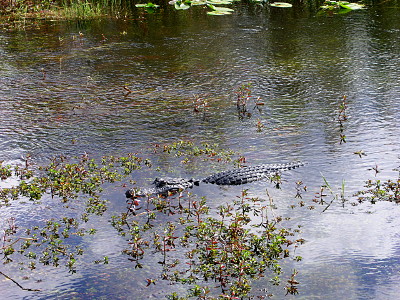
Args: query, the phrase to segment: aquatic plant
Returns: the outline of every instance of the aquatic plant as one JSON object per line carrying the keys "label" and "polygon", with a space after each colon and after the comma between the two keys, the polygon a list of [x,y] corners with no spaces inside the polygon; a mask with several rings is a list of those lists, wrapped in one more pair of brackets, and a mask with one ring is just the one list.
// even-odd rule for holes
{"label": "aquatic plant", "polygon": [[197,5],[192,3],[194,3],[193,1],[185,0],[183,1],[179,0],[177,1],[170,1],[169,4],[173,4],[175,9],[178,10],[186,10],[190,8],[192,4],[193,5]]}
{"label": "aquatic plant", "polygon": [[240,118],[242,118],[246,116],[251,116],[251,114],[248,109],[248,103],[250,102],[252,90],[251,91],[252,84],[250,83],[246,83],[248,84],[243,84],[239,87],[238,88],[235,93],[236,95],[236,105],[239,117]]}
{"label": "aquatic plant", "polygon": [[274,2],[269,5],[273,7],[284,8],[291,8],[293,5],[289,3],[283,2]]}
{"label": "aquatic plant", "polygon": [[354,10],[366,9],[364,4],[356,3],[352,3],[345,1],[335,1],[329,0],[322,3],[324,4],[320,6],[321,10],[319,13],[320,15],[323,14],[333,15],[334,14],[344,14]]}
{"label": "aquatic plant", "polygon": [[[129,199],[126,212],[112,216],[110,222],[119,234],[127,239],[127,243],[124,252],[137,268],[142,268],[149,256],[159,258],[161,268],[159,276],[146,279],[149,285],[157,284],[158,279],[188,285],[188,295],[199,296],[207,291],[205,280],[216,280],[218,289],[210,292],[232,297],[240,297],[252,294],[252,282],[266,274],[273,274],[274,282],[278,284],[281,273],[280,261],[289,257],[299,260],[291,251],[304,241],[295,237],[296,232],[282,226],[284,219],[273,212],[273,201],[270,197],[266,200],[250,196],[245,189],[237,199],[231,199],[217,208],[210,207],[205,200],[189,193],[167,198],[155,197],[144,199]],[[36,166],[28,156],[22,166],[0,165],[1,180],[18,179],[18,185],[0,189],[0,209],[9,206],[15,201],[25,201],[33,205],[46,201],[57,207],[57,214],[25,227],[19,219],[7,218],[1,237],[0,253],[4,264],[19,263],[21,269],[35,270],[39,264],[56,267],[65,266],[70,273],[75,273],[81,257],[85,251],[80,242],[83,236],[96,234],[98,229],[85,226],[90,219],[103,215],[108,210],[108,200],[103,198],[103,186],[117,183],[133,172],[145,166],[152,167],[152,162],[133,153],[123,157],[106,156],[97,161],[85,154],[69,159],[63,156],[53,158],[48,165]],[[244,163],[245,158],[232,159],[233,152],[219,149],[217,145],[197,145],[191,142],[180,141],[175,143],[154,146],[153,151],[184,159],[199,158],[216,162],[229,161],[238,164]],[[294,279],[295,271],[287,281],[287,293],[296,294],[298,282]],[[109,257],[95,258],[94,264],[109,264]],[[0,274],[10,279],[21,288],[18,282],[1,270]],[[280,178],[276,176],[274,185],[279,186]]]}
{"label": "aquatic plant", "polygon": [[[127,212],[113,218],[113,225],[121,235],[126,238],[129,246],[124,252],[134,264],[134,268],[142,268],[152,249],[156,249],[159,254],[159,264],[163,266],[160,279],[191,286],[186,297],[199,297],[238,298],[254,296],[258,293],[252,290],[252,282],[268,274],[275,283],[279,285],[281,272],[280,261],[289,257],[301,261],[301,257],[291,254],[292,250],[305,241],[294,238],[295,232],[282,226],[283,218],[274,215],[273,210],[272,199],[265,200],[258,198],[250,197],[247,190],[243,190],[238,199],[220,206],[214,212],[208,205],[205,198],[198,199],[189,193],[182,193],[176,198],[166,198],[150,197],[143,203],[130,202]],[[286,292],[292,294],[298,293],[297,285],[300,284],[293,278],[297,273],[295,270],[287,281]],[[166,214],[170,221],[165,224],[157,219]],[[158,277],[146,279],[153,284],[157,284]],[[168,299],[177,299],[178,295],[174,292]],[[213,288],[205,282],[214,281]],[[253,221],[256,215],[259,222]]]}
{"label": "aquatic plant", "polygon": [[245,114],[248,110],[248,103],[250,102],[252,91],[251,86],[252,88],[252,83],[245,83],[247,84],[243,84],[239,87],[237,89],[235,93],[236,95],[236,106],[239,114],[241,115]]}
{"label": "aquatic plant", "polygon": [[[0,15],[5,15],[10,20],[15,20],[17,21],[31,19],[86,19],[102,17],[107,15],[117,17],[126,16],[128,11],[132,6],[129,1],[123,0],[32,0],[22,0],[16,1],[0,0]],[[25,22],[24,26],[28,24]]]}
{"label": "aquatic plant", "polygon": [[196,113],[202,113],[202,119],[205,120],[206,120],[206,116],[208,105],[208,101],[204,98],[198,95],[193,95],[192,106],[193,104],[193,112]]}
{"label": "aquatic plant", "polygon": [[[384,180],[376,179],[370,179],[366,180],[363,189],[356,192],[351,195],[346,195],[345,190],[345,181],[343,178],[340,188],[335,188],[330,185],[325,177],[323,175],[324,184],[320,186],[320,191],[316,193],[312,201],[317,204],[325,206],[322,212],[327,211],[334,202],[338,203],[344,208],[347,202],[354,206],[363,203],[368,202],[372,204],[375,204],[382,201],[393,202],[397,204],[400,203],[400,169],[399,167],[392,170],[397,172],[397,178],[392,178]],[[367,170],[374,170],[375,176],[380,172],[377,165]],[[301,192],[300,187],[297,187],[298,193],[297,197],[301,197]]]}
{"label": "aquatic plant", "polygon": [[[384,181],[378,179],[372,180],[370,179],[365,182],[364,190],[359,191],[353,196],[356,196],[359,203],[362,203],[367,201],[373,204],[379,201],[385,201],[397,203],[400,203],[400,167],[393,170],[398,172],[397,178],[393,179],[389,179]],[[375,177],[377,173],[377,167],[372,168],[375,172]]]}
{"label": "aquatic plant", "polygon": [[228,15],[230,14],[235,10],[225,7],[216,6],[212,4],[208,4],[208,9],[209,7],[212,11],[207,12],[208,15]]}
{"label": "aquatic plant", "polygon": [[104,16],[105,14],[104,10],[100,4],[100,3],[93,2],[86,0],[82,1],[65,1],[62,5],[62,9],[58,12],[63,18],[72,19],[85,19],[97,17]]}
{"label": "aquatic plant", "polygon": [[183,158],[180,162],[184,165],[197,158],[201,158],[202,161],[214,161],[219,163],[222,162],[230,162],[234,160],[233,157],[238,154],[232,150],[226,149],[221,148],[218,144],[213,144],[203,143],[199,145],[191,141],[185,140],[180,140],[180,141],[171,143],[163,144],[157,144],[153,145],[153,152],[158,153],[160,152],[175,156],[176,157]]}
{"label": "aquatic plant", "polygon": [[346,143],[346,136],[344,133],[345,129],[344,126],[344,122],[347,121],[347,116],[346,112],[347,108],[347,96],[343,96],[341,101],[339,105],[339,108],[337,120],[339,124],[340,138],[340,144],[345,143]]}
{"label": "aquatic plant", "polygon": [[156,12],[156,11],[159,7],[160,6],[153,3],[149,2],[145,4],[136,4],[135,6],[138,8],[144,8],[147,13],[152,13]]}
{"label": "aquatic plant", "polygon": [[264,127],[264,125],[260,119],[258,119],[257,122],[256,127],[257,125],[257,132],[262,132],[262,131]]}
{"label": "aquatic plant", "polygon": [[[10,206],[12,201],[30,201],[34,204],[39,203],[47,197],[60,201],[64,210],[59,217],[49,217],[44,224],[38,224],[24,229],[18,224],[19,220],[12,218],[8,219],[7,225],[1,238],[3,242],[0,251],[3,256],[3,264],[10,263],[16,260],[25,267],[34,270],[38,262],[44,265],[51,265],[57,268],[62,262],[72,274],[77,271],[75,265],[78,256],[82,255],[84,250],[78,246],[67,243],[72,239],[96,233],[96,229],[86,229],[80,225],[88,221],[90,217],[103,214],[107,209],[107,200],[101,198],[102,184],[119,181],[134,170],[141,168],[142,164],[149,164],[149,162],[131,154],[125,157],[104,157],[100,164],[86,155],[79,156],[69,161],[62,156],[53,159],[49,165],[34,167],[28,158],[25,165],[12,167],[0,164],[0,173],[3,180],[14,176],[20,182],[14,186],[0,189],[0,208]],[[81,214],[74,213],[76,208],[80,208]]]}
{"label": "aquatic plant", "polygon": [[236,1],[240,1],[238,0],[173,0],[169,1],[169,5],[174,5],[174,8],[178,10],[186,10],[193,6],[203,6],[207,7],[212,10],[207,12],[208,15],[227,15],[231,14],[234,10],[230,8],[219,6],[220,5],[229,5]]}
{"label": "aquatic plant", "polygon": [[[260,97],[256,97],[256,98],[252,96],[252,83],[244,83],[236,89],[235,94],[235,99],[237,111],[239,119],[250,118],[252,115],[254,110],[258,111],[259,115],[262,112],[261,108],[264,104]],[[265,126],[259,117],[256,124],[256,132],[262,132]]]}

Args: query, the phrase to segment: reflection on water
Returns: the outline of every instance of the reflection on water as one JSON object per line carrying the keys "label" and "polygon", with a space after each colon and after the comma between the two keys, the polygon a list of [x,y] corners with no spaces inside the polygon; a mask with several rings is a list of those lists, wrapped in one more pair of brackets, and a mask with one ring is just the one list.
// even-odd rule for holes
{"label": "reflection on water", "polygon": [[[270,191],[281,211],[303,225],[303,235],[308,242],[297,251],[305,259],[292,267],[299,269],[300,299],[386,299],[395,295],[398,276],[398,214],[396,205],[384,204],[343,208],[336,204],[323,214],[318,211],[296,211],[296,215],[288,208],[293,200],[295,180],[302,180],[309,190],[302,196],[311,200],[323,182],[321,173],[335,189],[340,189],[342,179],[346,179],[346,191],[348,196],[362,187],[364,180],[374,177],[375,172],[369,169],[378,165],[381,179],[396,176],[392,169],[399,165],[400,80],[398,74],[400,67],[400,26],[397,9],[368,10],[330,18],[261,11],[254,12],[252,8],[240,7],[238,13],[228,18],[205,17],[197,12],[182,12],[148,16],[142,20],[122,21],[103,20],[79,23],[50,23],[42,30],[23,32],[4,32],[0,34],[0,150],[1,160],[16,160],[28,153],[43,163],[56,154],[76,155],[86,152],[94,156],[138,151],[152,144],[187,139],[202,142],[215,142],[243,153],[250,164],[271,163],[298,159],[309,162],[306,166],[285,176],[283,189]],[[0,282],[1,288],[9,298],[44,299],[72,295],[78,299],[116,293],[121,299],[133,293],[142,293],[144,283],[132,280],[137,274],[119,253],[121,241],[109,227],[105,217],[101,226],[106,237],[99,236],[85,242],[92,253],[110,251],[111,266],[82,268],[77,275],[66,276],[50,270],[53,281],[39,275],[44,292],[36,295],[26,295],[7,282]],[[252,81],[252,93],[264,103],[261,111],[252,110],[252,116],[238,119],[234,93],[239,85]],[[207,191],[196,189],[216,203],[227,200],[240,192],[240,187],[226,188],[213,187]],[[348,98],[347,119],[344,125],[347,143],[339,144],[338,107],[344,94]],[[122,188],[111,196],[114,212],[124,208]],[[194,113],[194,100],[200,97],[208,102],[204,113]],[[249,185],[254,194],[263,195],[267,183],[257,183]],[[362,150],[368,155],[361,158],[353,153]],[[261,133],[256,130],[258,121],[263,125]],[[104,238],[109,242],[104,250]],[[162,297],[156,291],[153,297]]]}

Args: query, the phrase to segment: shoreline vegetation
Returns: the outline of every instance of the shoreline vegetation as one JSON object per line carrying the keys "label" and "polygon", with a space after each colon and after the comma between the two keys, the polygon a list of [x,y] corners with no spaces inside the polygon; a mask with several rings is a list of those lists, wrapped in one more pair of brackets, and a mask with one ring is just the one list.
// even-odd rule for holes
{"label": "shoreline vegetation", "polygon": [[82,0],[0,0],[0,24],[5,21],[32,20],[57,20],[80,19],[86,19],[110,16],[118,17],[130,9],[131,5],[130,3],[123,0],[102,0],[98,1]]}
{"label": "shoreline vegetation", "polygon": [[[161,10],[160,8],[172,7],[176,10],[186,10],[195,6],[204,8],[208,15],[228,15],[234,13],[234,8],[226,7],[242,0],[175,0],[167,1],[155,0],[154,2],[148,1],[144,3],[140,0],[136,1],[120,0],[0,0],[0,24],[6,25],[10,22],[17,22],[31,20],[67,20],[88,19],[105,17],[120,18],[127,18],[137,9],[145,13],[153,13]],[[311,2],[313,7],[317,10],[317,15],[323,15],[332,16],[335,14],[341,14],[356,10],[365,9],[365,5],[361,2],[353,3],[345,1],[320,0],[312,1],[308,1],[290,0],[291,3],[287,2],[276,2],[264,0],[246,0],[256,5],[267,6],[273,10],[291,9],[293,6],[302,7],[307,3]]]}

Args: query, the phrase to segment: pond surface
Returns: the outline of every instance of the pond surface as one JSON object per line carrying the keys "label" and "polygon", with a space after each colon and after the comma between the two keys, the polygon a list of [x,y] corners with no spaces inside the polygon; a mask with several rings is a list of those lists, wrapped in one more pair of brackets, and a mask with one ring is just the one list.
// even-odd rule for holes
{"label": "pond surface", "polygon": [[[400,165],[400,76],[400,8],[380,7],[329,17],[306,13],[300,10],[266,10],[257,6],[239,6],[233,16],[219,17],[207,16],[200,10],[141,16],[128,20],[101,20],[73,22],[49,22],[28,31],[0,31],[0,159],[15,164],[29,153],[39,164],[58,154],[72,156],[84,153],[97,157],[138,152],[155,144],[186,140],[218,144],[244,154],[248,165],[296,161],[307,161],[307,166],[284,174],[282,189],[276,190],[267,181],[247,185],[253,195],[264,196],[267,187],[280,212],[302,226],[302,236],[307,242],[296,251],[304,260],[286,267],[299,269],[300,293],[295,299],[396,299],[400,272],[400,207],[391,203],[342,205],[337,200],[322,214],[324,207],[316,206],[315,210],[293,210],[288,207],[294,202],[295,182],[301,180],[308,188],[302,199],[309,204],[326,180],[339,195],[343,179],[347,198],[363,188],[364,180],[398,178],[394,169]],[[104,217],[96,221],[101,233],[82,242],[89,256],[106,255],[110,256],[110,264],[92,266],[90,256],[74,274],[52,269],[30,274],[24,285],[42,289],[39,293],[21,291],[12,283],[1,278],[0,289],[6,299],[111,299],[162,298],[165,289],[172,289],[167,283],[148,289],[122,253],[124,242]],[[238,116],[235,92],[243,84],[251,83],[252,96],[265,104],[243,117]],[[215,202],[227,202],[239,194],[242,187],[209,188],[205,190],[199,187],[193,191]],[[41,209],[17,205],[2,211],[2,218],[12,215],[32,222],[41,220]],[[115,187],[109,191],[111,212],[125,210],[124,187]],[[347,97],[347,119],[344,123],[345,143],[340,143],[339,109],[343,96]],[[181,176],[198,177],[205,176],[178,164],[174,172]],[[208,102],[203,112],[194,112],[196,99]],[[172,165],[159,161],[160,173],[167,174]],[[15,266],[5,270],[20,279]],[[137,180],[149,183],[148,174]],[[266,280],[258,285],[270,285]],[[366,156],[353,153],[363,151]],[[380,173],[371,169],[378,166]]]}

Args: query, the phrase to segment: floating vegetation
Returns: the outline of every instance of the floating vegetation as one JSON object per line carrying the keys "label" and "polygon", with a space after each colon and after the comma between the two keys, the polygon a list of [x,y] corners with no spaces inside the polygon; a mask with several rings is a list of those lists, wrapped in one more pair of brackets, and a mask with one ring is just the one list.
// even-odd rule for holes
{"label": "floating vegetation", "polygon": [[174,1],[174,3],[169,2],[171,3],[169,4],[173,4],[175,8],[175,9],[180,10],[185,10],[190,8],[191,6],[191,2],[187,0],[185,1]]}
{"label": "floating vegetation", "polygon": [[194,96],[193,102],[192,100],[193,106],[193,112],[197,113],[201,113],[202,111],[202,117],[204,121],[206,118],[206,114],[208,105],[208,101],[202,97],[196,95],[192,95]]}
{"label": "floating vegetation", "polygon": [[143,8],[147,11],[146,12],[150,13],[154,13],[159,7],[159,5],[154,4],[150,2],[146,4],[136,4],[135,6],[138,8]]}
{"label": "floating vegetation", "polygon": [[[233,3],[231,1],[221,0],[210,0],[212,1],[207,1],[207,4],[216,5],[228,5]],[[234,9],[230,10],[233,11],[233,10]]]}
{"label": "floating vegetation", "polygon": [[224,7],[216,6],[214,5],[229,5],[233,4],[234,1],[239,1],[237,0],[192,0],[194,1],[186,0],[173,0],[169,2],[170,5],[174,5],[175,9],[180,10],[186,10],[190,8],[191,6],[196,5],[201,5],[206,6],[212,10],[207,12],[208,15],[227,15],[232,14],[233,10],[234,9]]}
{"label": "floating vegetation", "polygon": [[354,154],[358,155],[361,159],[363,156],[367,156],[367,154],[362,150],[358,150],[360,151],[355,151]]}
{"label": "floating vegetation", "polygon": [[190,4],[191,6],[200,5],[205,5],[209,2],[205,0],[194,0],[193,1],[192,0]]}
{"label": "floating vegetation", "polygon": [[[252,282],[268,274],[275,285],[279,284],[282,271],[279,263],[284,259],[302,260],[295,253],[295,249],[305,241],[296,237],[300,230],[285,228],[284,221],[288,219],[276,215],[273,199],[267,194],[267,200],[249,196],[247,190],[243,190],[241,195],[218,207],[210,207],[204,199],[188,193],[166,198],[152,196],[141,202],[137,199],[129,199],[127,212],[118,213],[110,218],[111,225],[127,240],[123,252],[137,268],[145,267],[146,262],[158,260],[160,267],[155,270],[154,278],[142,279],[153,285],[162,280],[188,285],[187,296],[202,297],[209,293],[226,298],[247,297],[257,292],[252,289]],[[116,184],[133,172],[152,165],[150,161],[133,154],[122,157],[108,156],[96,161],[85,154],[71,159],[61,156],[53,159],[47,166],[35,166],[28,157],[24,165],[13,167],[0,163],[0,174],[2,181],[14,177],[19,180],[14,186],[0,189],[0,207],[10,206],[11,202],[21,200],[33,205],[45,200],[52,201],[54,206],[59,202],[58,216],[52,215],[47,219],[25,226],[14,218],[7,219],[0,237],[3,241],[0,252],[4,264],[18,263],[21,267],[33,271],[41,264],[54,267],[65,266],[70,273],[75,273],[80,258],[86,250],[80,243],[83,236],[97,234],[98,228],[87,228],[88,219],[104,215],[108,207],[108,201],[102,197],[103,185]],[[216,145],[205,144],[198,146],[191,142],[180,141],[175,143],[155,146],[153,152],[182,157],[202,157],[208,160],[231,161],[232,151],[222,150]],[[286,293],[298,294],[296,277],[297,271],[293,270],[286,281]],[[109,257],[104,256],[94,259],[94,264],[109,264]],[[11,280],[22,289],[27,290],[5,273],[0,271],[1,275]],[[172,292],[172,299],[183,296]],[[209,286],[208,280],[213,280],[216,285]],[[237,162],[242,164],[245,158],[241,157]]]}
{"label": "floating vegetation", "polygon": [[[156,13],[160,7],[161,2],[156,2],[157,4],[151,2],[134,4],[123,0],[114,0],[110,1],[104,0],[99,1],[97,0],[59,0],[35,1],[34,6],[30,0],[7,1],[0,0],[0,15],[10,16],[13,19],[23,18],[40,19],[46,18],[51,19],[80,19],[97,18],[107,16],[128,16],[131,12],[132,7],[142,9],[148,13]],[[174,6],[175,10],[187,10],[193,6],[226,5],[231,5],[236,1],[241,0],[172,0],[167,3]],[[322,12],[335,13],[344,13],[365,8],[363,4],[347,2],[348,1],[327,1],[321,6]],[[293,4],[285,2],[274,2],[270,3],[266,0],[250,0],[254,2],[267,5],[278,8],[291,8]],[[217,7],[206,13],[209,15],[225,15],[232,14],[233,10]]]}
{"label": "floating vegetation", "polygon": [[[254,110],[258,111],[260,115],[262,110],[261,107],[265,105],[260,96],[256,98],[252,96],[252,83],[246,83],[237,88],[236,93],[235,91],[236,97],[236,105],[239,119],[251,118]],[[265,126],[260,119],[258,119],[256,125],[257,132],[262,132]],[[254,106],[250,107],[250,105],[251,104]]]}
{"label": "floating vegetation", "polygon": [[[305,241],[295,237],[299,229],[288,229],[283,226],[283,218],[275,215],[273,201],[270,197],[266,200],[249,196],[247,190],[243,190],[241,196],[229,203],[219,206],[215,211],[209,206],[204,198],[197,199],[190,194],[180,194],[176,199],[151,197],[141,204],[131,201],[127,212],[113,217],[112,224],[121,236],[127,239],[127,248],[123,251],[133,263],[135,268],[143,268],[150,255],[155,258],[162,267],[161,276],[146,279],[154,285],[160,280],[164,280],[189,285],[188,296],[194,296],[198,299],[237,299],[256,296],[257,292],[252,290],[252,282],[269,274],[274,285],[279,285],[281,272],[280,260],[291,259],[298,261],[303,258],[294,255],[295,249]],[[287,294],[298,294],[298,283],[294,278],[298,272],[294,270],[287,281],[286,290]],[[173,293],[169,299],[178,299],[179,294]],[[162,221],[166,216],[170,221],[166,223]],[[207,284],[211,279],[215,284]],[[257,216],[257,223],[253,220]]]}
{"label": "floating vegetation", "polygon": [[323,5],[320,8],[322,9],[320,13],[318,14],[330,14],[328,15],[337,14],[343,14],[355,10],[365,9],[365,5],[357,3],[353,3],[345,1],[325,1]]}
{"label": "floating vegetation", "polygon": [[291,8],[293,5],[289,3],[283,2],[274,2],[269,5],[273,7],[284,8]]}
{"label": "floating vegetation", "polygon": [[[343,179],[340,187],[335,188],[330,185],[325,177],[323,175],[324,184],[320,186],[320,191],[316,193],[312,201],[317,204],[325,206],[322,212],[327,211],[331,206],[335,202],[343,207],[348,203],[353,206],[367,202],[374,204],[381,202],[392,202],[396,204],[400,204],[400,166],[392,170],[397,172],[397,178],[392,178],[384,180],[376,179],[370,179],[366,180],[363,189],[362,189],[346,197],[345,188],[346,181]],[[377,164],[373,167],[367,169],[370,171],[374,171],[375,178],[379,172]],[[302,182],[296,188],[298,191],[296,198],[302,198],[301,193],[301,186]],[[360,157],[364,154],[354,153],[360,155]],[[306,205],[303,201],[301,205]]]}
{"label": "floating vegetation", "polygon": [[233,14],[231,13],[235,10],[229,8],[223,7],[219,7],[211,4],[206,5],[213,11],[207,12],[207,14],[212,15],[226,15]]}
{"label": "floating vegetation", "polygon": [[[363,202],[367,201],[373,204],[380,201],[385,201],[397,203],[400,203],[400,167],[393,170],[398,172],[397,179],[389,179],[385,181],[377,180],[370,180],[372,179],[366,181],[364,186],[365,190],[359,191],[355,194],[359,203],[363,203]],[[376,171],[375,177],[378,172],[377,167],[371,168]]]}
{"label": "floating vegetation", "polygon": [[[87,228],[84,224],[88,222],[90,217],[101,216],[107,210],[108,200],[102,198],[103,184],[108,183],[115,183],[125,177],[133,171],[141,168],[142,163],[149,164],[148,160],[144,160],[132,154],[125,157],[104,157],[99,163],[85,155],[69,160],[62,156],[52,159],[49,165],[34,168],[28,157],[24,166],[11,167],[7,165],[0,164],[0,172],[2,181],[12,177],[18,183],[7,188],[0,188],[0,209],[11,205],[11,201],[29,201],[31,205],[38,204],[45,199],[52,199],[54,206],[58,201],[60,209],[59,216],[54,216],[54,212],[50,214],[48,219],[36,222],[35,226],[22,226],[19,219],[9,218],[0,236],[2,243],[0,247],[0,253],[4,264],[10,264],[17,260],[21,268],[36,269],[38,264],[46,265],[57,267],[64,265],[70,273],[76,273],[76,263],[79,256],[83,255],[84,249],[75,243],[84,236],[95,234],[97,230],[93,228]],[[17,285],[22,288],[17,282],[11,279]],[[6,274],[0,272],[4,276],[8,278]]]}
{"label": "floating vegetation", "polygon": [[257,132],[262,132],[264,127],[265,127],[265,126],[259,118],[257,121],[256,128],[257,126]]}
{"label": "floating vegetation", "polygon": [[239,115],[244,115],[248,110],[248,103],[250,102],[252,91],[252,84],[250,83],[245,83],[247,84],[243,84],[237,89],[236,94],[236,105]]}
{"label": "floating vegetation", "polygon": [[357,3],[343,2],[338,2],[340,6],[341,7],[345,9],[354,10],[356,10],[365,9],[365,5]]}
{"label": "floating vegetation", "polygon": [[197,160],[212,162],[213,161],[220,163],[222,162],[227,163],[233,161],[235,165],[240,166],[243,161],[243,157],[239,157],[236,161],[232,158],[238,154],[231,150],[222,149],[216,144],[212,144],[202,143],[201,145],[197,145],[190,141],[185,141],[181,140],[173,143],[165,144],[155,144],[152,150],[155,153],[166,153],[172,155],[181,159],[180,163],[184,164],[193,163]]}

